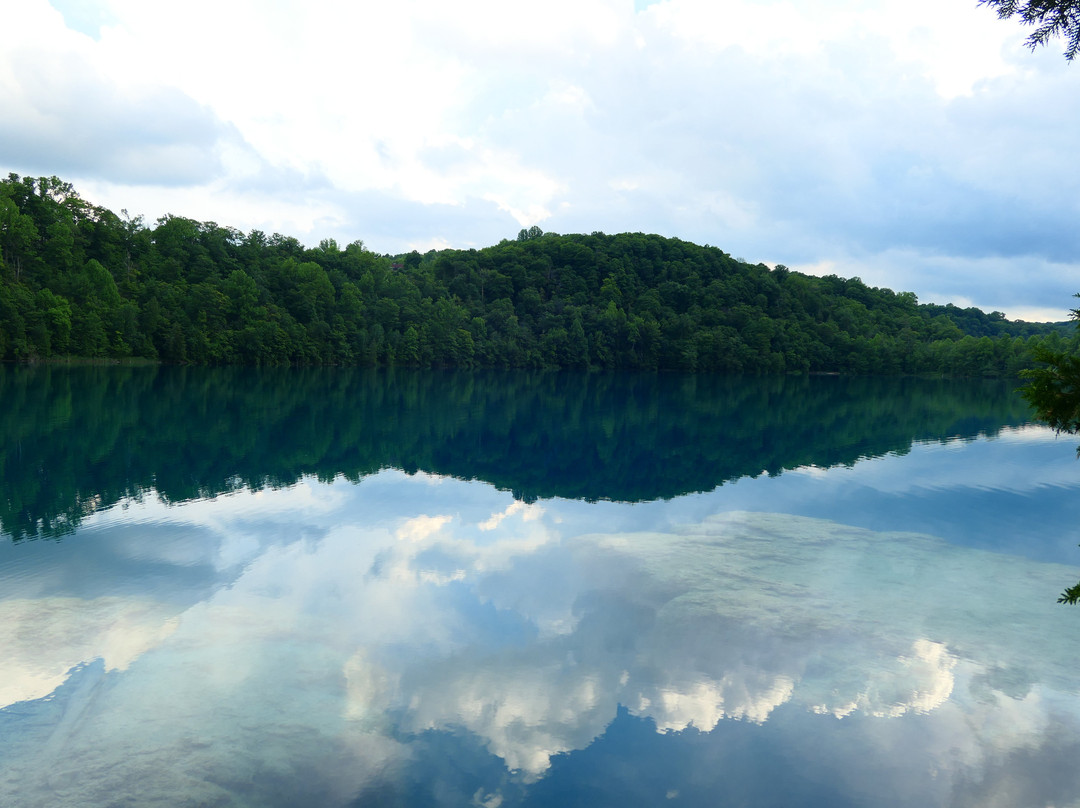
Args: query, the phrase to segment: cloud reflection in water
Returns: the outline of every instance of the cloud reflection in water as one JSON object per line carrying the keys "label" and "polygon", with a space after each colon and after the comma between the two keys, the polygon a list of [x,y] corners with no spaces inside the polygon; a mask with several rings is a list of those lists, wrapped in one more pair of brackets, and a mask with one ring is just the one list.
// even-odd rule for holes
{"label": "cloud reflection in water", "polygon": [[[94,805],[121,797],[145,805],[182,792],[198,803],[343,805],[399,783],[407,772],[443,777],[428,755],[451,736],[460,755],[495,755],[514,774],[474,784],[479,802],[539,793],[573,769],[574,755],[600,754],[643,721],[665,749],[682,749],[706,768],[697,781],[759,777],[695,737],[764,745],[790,762],[789,780],[821,768],[837,771],[833,793],[855,804],[871,774],[891,782],[897,804],[968,805],[997,781],[996,793],[1033,794],[1032,804],[1075,783],[1071,768],[1033,786],[1036,763],[1078,743],[1075,616],[1047,599],[1076,571],[906,533],[883,533],[804,516],[726,510],[687,520],[717,494],[647,506],[600,503],[579,520],[579,504],[553,500],[527,506],[484,484],[383,472],[359,483],[304,481],[295,486],[170,507],[152,500],[94,515],[68,543],[93,542],[93,552],[130,554],[130,525],[168,523],[204,543],[196,554],[170,549],[153,561],[202,565],[205,582],[190,602],[158,580],[126,579],[112,596],[58,599],[59,591],[0,603],[22,629],[6,662],[9,687],[0,732],[10,753],[0,765],[0,791],[23,805]],[[692,804],[693,781],[664,786]],[[621,530],[648,514],[649,531]],[[625,764],[648,769],[650,761],[628,757]]]}

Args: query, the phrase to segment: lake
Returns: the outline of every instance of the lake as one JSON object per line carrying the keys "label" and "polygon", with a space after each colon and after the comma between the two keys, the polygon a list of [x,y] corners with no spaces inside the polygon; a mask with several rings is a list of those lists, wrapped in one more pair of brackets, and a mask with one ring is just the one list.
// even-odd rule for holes
{"label": "lake", "polygon": [[0,804],[24,806],[658,806],[1080,806],[1080,609],[1054,602],[1080,575],[1080,471],[1074,439],[1033,423],[1012,382],[788,377],[752,378],[641,374],[0,366],[0,724]]}

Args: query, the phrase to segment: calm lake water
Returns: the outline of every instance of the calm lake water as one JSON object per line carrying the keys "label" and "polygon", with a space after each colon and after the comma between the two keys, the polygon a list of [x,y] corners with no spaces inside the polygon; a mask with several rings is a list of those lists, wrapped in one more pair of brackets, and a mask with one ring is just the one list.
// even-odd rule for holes
{"label": "calm lake water", "polygon": [[0,367],[0,804],[23,806],[842,806],[1077,806],[1080,798],[1080,609],[1056,605],[1057,594],[1080,578],[1080,469],[1073,440],[1033,424],[1012,383],[823,378],[731,379],[670,375]]}

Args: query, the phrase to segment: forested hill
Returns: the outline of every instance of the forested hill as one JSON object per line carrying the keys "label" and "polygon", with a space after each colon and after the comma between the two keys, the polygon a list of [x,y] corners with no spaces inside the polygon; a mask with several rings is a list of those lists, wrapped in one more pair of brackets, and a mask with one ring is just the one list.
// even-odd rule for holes
{"label": "forested hill", "polygon": [[949,373],[961,375],[1011,375],[1030,364],[1029,350],[1037,340],[1056,348],[1073,336],[1070,326],[1009,322],[1000,313],[918,303],[913,293],[868,287],[858,279],[820,278],[734,259],[719,249],[653,235],[554,235],[535,228],[482,250],[448,250],[395,257],[373,254],[358,241],[341,248],[331,239],[309,249],[293,238],[166,215],[151,226],[84,201],[70,185],[56,178],[22,178],[13,174],[0,184],[0,359],[23,360],[64,356],[149,358],[178,363],[401,365],[425,367],[594,367],[738,372]]}

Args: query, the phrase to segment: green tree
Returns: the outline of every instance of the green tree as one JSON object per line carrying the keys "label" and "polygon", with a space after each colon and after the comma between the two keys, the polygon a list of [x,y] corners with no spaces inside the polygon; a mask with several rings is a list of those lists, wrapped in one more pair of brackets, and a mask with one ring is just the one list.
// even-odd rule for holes
{"label": "green tree", "polygon": [[979,5],[985,5],[995,10],[1001,20],[1017,16],[1024,25],[1034,26],[1035,30],[1029,36],[1026,44],[1033,50],[1041,45],[1045,45],[1051,38],[1062,37],[1066,42],[1065,59],[1072,61],[1080,50],[1080,0],[979,0]]}
{"label": "green tree", "polygon": [[[1045,422],[1059,433],[1063,432],[1074,434],[1080,432],[1080,357],[1074,352],[1066,350],[1054,350],[1040,343],[1032,349],[1033,356],[1043,366],[1023,371],[1021,375],[1027,379],[1027,384],[1022,391],[1023,396],[1034,409],[1038,419]],[[1072,604],[1080,603],[1080,582],[1063,592],[1057,602]],[[1073,310],[1073,317],[1080,319],[1080,309]],[[1076,451],[1080,457],[1080,446]]]}
{"label": "green tree", "polygon": [[21,213],[17,205],[11,199],[0,196],[0,260],[12,269],[16,282],[20,281],[22,276],[23,263],[33,242],[38,238],[38,232],[32,218]]}
{"label": "green tree", "polygon": [[589,363],[588,344],[580,315],[575,315],[570,328],[567,339],[567,358],[570,366],[580,368],[587,367]]}

